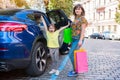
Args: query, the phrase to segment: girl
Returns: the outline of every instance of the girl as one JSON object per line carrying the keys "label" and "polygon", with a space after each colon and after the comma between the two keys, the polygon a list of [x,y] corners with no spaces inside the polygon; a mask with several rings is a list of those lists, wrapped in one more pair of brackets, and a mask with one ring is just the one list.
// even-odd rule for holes
{"label": "girl", "polygon": [[52,24],[50,25],[48,29],[47,30],[47,26],[42,16],[41,18],[42,20],[45,28],[47,39],[47,45],[49,49],[50,55],[52,59],[53,65],[52,63],[52,67],[53,69],[49,72],[50,74],[55,73],[55,75],[59,75],[59,70],[55,69],[54,69],[56,65],[58,68],[59,54],[59,42],[58,37],[60,32],[64,29],[70,25],[70,23],[68,23],[68,25],[62,27],[58,30],[56,30],[54,25]]}
{"label": "girl", "polygon": [[68,72],[68,76],[77,76],[77,73],[75,72],[74,63],[74,50],[78,49],[82,46],[84,38],[84,36],[85,28],[86,28],[88,23],[87,22],[87,21],[84,16],[85,16],[85,12],[83,7],[79,4],[77,4],[73,9],[73,13],[75,17],[74,21],[72,25],[72,39],[73,39],[70,51],[69,52],[69,57],[73,67],[73,70]]}

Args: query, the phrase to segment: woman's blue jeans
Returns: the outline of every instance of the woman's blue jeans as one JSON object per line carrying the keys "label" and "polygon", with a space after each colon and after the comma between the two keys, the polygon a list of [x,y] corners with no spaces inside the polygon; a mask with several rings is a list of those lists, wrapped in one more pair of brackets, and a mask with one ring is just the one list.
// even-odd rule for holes
{"label": "woman's blue jeans", "polygon": [[74,65],[74,50],[76,50],[80,48],[78,45],[79,39],[71,39],[73,40],[71,46],[71,50],[70,48],[69,54],[68,54],[73,67],[73,70],[75,70]]}

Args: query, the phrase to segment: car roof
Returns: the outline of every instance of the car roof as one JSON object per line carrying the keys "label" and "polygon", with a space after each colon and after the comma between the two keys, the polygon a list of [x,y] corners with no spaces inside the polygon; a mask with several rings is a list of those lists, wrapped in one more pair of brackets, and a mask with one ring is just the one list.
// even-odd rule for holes
{"label": "car roof", "polygon": [[100,34],[98,33],[92,33],[95,34]]}
{"label": "car roof", "polygon": [[11,15],[18,12],[23,11],[29,11],[27,12],[31,11],[43,13],[45,13],[37,10],[27,9],[0,9],[0,15],[9,15],[7,14]]}

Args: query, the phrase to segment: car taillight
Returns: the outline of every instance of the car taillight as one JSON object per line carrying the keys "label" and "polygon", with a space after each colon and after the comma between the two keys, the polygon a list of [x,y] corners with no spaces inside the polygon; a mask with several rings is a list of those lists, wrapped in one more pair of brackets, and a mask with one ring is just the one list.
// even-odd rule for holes
{"label": "car taillight", "polygon": [[9,50],[7,48],[0,48],[0,52],[1,51]]}
{"label": "car taillight", "polygon": [[20,32],[26,29],[27,27],[27,25],[18,23],[10,22],[0,22],[0,31],[4,31],[11,32],[11,31],[16,32]]}

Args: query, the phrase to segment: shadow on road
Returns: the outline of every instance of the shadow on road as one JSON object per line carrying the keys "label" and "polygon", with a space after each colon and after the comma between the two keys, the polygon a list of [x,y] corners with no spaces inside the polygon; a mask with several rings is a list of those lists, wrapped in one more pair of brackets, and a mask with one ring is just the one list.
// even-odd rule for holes
{"label": "shadow on road", "polygon": [[22,80],[20,79],[24,80],[28,80],[28,76],[25,71],[26,70],[19,69],[21,70],[14,70],[7,72],[0,72],[0,80]]}

